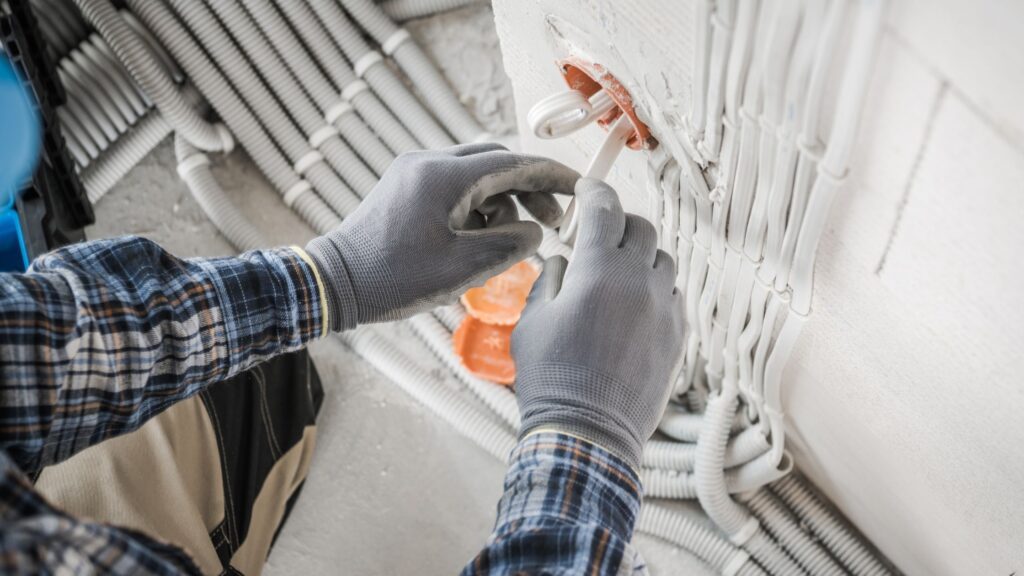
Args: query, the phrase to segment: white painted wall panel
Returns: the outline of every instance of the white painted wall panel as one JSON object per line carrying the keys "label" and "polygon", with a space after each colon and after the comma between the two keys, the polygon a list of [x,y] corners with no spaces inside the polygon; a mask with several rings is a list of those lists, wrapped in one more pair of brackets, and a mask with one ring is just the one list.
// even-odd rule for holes
{"label": "white painted wall panel", "polygon": [[[1024,421],[1016,416],[1024,407],[1024,304],[1024,274],[1018,253],[1024,246],[1024,112],[1024,38],[1014,27],[1024,20],[1024,3],[892,0],[849,180],[836,202],[819,253],[813,312],[784,375],[784,399],[797,463],[888,556],[908,574],[1007,574],[1024,569],[1024,460],[1017,455],[1024,442]],[[619,3],[609,0],[493,0],[507,69],[512,77],[524,146],[582,168],[603,137],[595,127],[560,141],[541,141],[527,135],[522,121],[532,103],[562,87],[544,25],[546,13],[570,14],[625,65],[640,97],[654,111],[650,119],[658,131],[673,131],[673,111],[684,115],[689,94],[672,82],[688,76],[689,2],[654,1]],[[630,211],[647,213],[643,158],[626,154],[610,178]],[[644,30],[636,14],[646,10],[672,26]],[[670,80],[662,94],[645,92],[659,66]]]}
{"label": "white painted wall panel", "polygon": [[1024,52],[1021,48],[1021,26],[1024,21],[1024,2],[1012,0],[892,0],[888,19],[891,33],[897,36],[929,66],[943,76],[992,122],[994,126],[1020,144],[1024,144],[1024,72]]}

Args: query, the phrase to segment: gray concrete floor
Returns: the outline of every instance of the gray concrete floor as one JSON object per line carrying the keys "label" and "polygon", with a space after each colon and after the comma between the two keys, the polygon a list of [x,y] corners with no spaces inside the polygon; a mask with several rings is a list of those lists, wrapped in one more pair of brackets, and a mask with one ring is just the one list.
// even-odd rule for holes
{"label": "gray concrete floor", "polygon": [[[266,574],[455,574],[480,549],[491,530],[505,466],[455,432],[342,345],[328,340],[310,347],[326,389],[313,465],[303,492],[267,563]],[[180,257],[227,256],[235,251],[210,223],[175,173],[173,149],[167,140],[137,166],[96,206],[97,222],[87,232],[91,239],[129,234],[149,237]],[[468,107],[496,134],[509,134],[515,126],[511,90],[504,75],[490,9],[479,6],[411,24],[412,32],[438,61]],[[238,207],[276,244],[304,244],[314,234],[287,209],[243,151],[216,161],[217,178]],[[711,574],[686,552],[649,537],[636,537],[655,574]],[[402,349],[453,386],[460,386],[403,324],[380,326],[381,333],[401,344]]]}

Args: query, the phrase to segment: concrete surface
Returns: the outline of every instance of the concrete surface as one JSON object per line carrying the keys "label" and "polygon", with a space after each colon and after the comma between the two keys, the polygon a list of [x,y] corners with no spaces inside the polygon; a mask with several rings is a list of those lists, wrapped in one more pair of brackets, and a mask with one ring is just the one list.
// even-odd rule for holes
{"label": "concrete surface", "polygon": [[[1024,465],[1015,450],[1024,442],[1022,375],[1024,371],[1024,306],[1020,305],[1024,276],[1017,255],[1024,242],[1022,229],[1024,174],[1022,36],[1015,30],[1024,17],[1024,2],[971,0],[890,0],[849,179],[836,201],[818,251],[813,310],[783,376],[788,442],[799,466],[896,565],[908,574],[1020,574],[1024,569],[1024,495]],[[512,81],[521,127],[527,110],[542,97],[565,87],[552,62],[564,45],[546,31],[555,16],[585,50],[598,55],[631,90],[643,114],[669,143],[689,105],[689,35],[694,1],[659,0],[625,3],[612,0],[494,0],[505,64]],[[575,167],[584,166],[604,135],[591,126],[568,138],[550,142],[524,137],[525,150],[550,154]],[[642,155],[626,153],[610,177],[628,209],[647,214],[649,203]]]}
{"label": "concrete surface", "polygon": [[[358,574],[362,575],[455,574],[480,549],[491,530],[505,466],[454,432],[340,344],[328,340],[310,347],[326,389],[313,466],[302,494],[269,559],[266,574]],[[132,233],[151,238],[179,256],[224,256],[234,251],[209,222],[177,176],[171,142],[165,141],[96,205],[97,223],[86,232],[91,239]],[[410,29],[426,46],[429,53],[445,60],[444,70],[465,101],[491,132],[502,134],[514,129],[515,118],[510,87],[503,70],[490,8],[475,7],[410,24]],[[287,209],[244,153],[239,151],[216,161],[216,176],[237,206],[276,244],[304,244],[313,233]],[[652,538],[636,537],[655,574],[711,574],[691,555]],[[444,376],[447,372],[403,325],[386,325],[379,329],[425,366]]]}

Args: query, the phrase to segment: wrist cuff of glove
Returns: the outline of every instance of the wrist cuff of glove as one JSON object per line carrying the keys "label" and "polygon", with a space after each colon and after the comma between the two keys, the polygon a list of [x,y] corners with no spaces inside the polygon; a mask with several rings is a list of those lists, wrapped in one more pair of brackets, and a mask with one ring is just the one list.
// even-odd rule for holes
{"label": "wrist cuff of glove", "polygon": [[317,267],[324,282],[331,325],[330,329],[334,331],[341,331],[351,329],[357,325],[358,313],[356,298],[350,277],[343,258],[335,243],[326,237],[320,237],[313,240],[306,246],[305,250]]}
{"label": "wrist cuff of glove", "polygon": [[[615,414],[615,406],[601,406],[599,401],[579,396],[578,390],[594,390],[602,387],[622,390],[622,386],[608,386],[610,378],[603,374],[576,366],[546,364],[528,368],[517,376],[516,386],[523,414],[519,440],[538,430],[557,431],[592,443],[619,457],[635,470],[640,468],[643,440],[633,431],[637,426],[624,416]],[[609,403],[617,400],[609,398]]]}

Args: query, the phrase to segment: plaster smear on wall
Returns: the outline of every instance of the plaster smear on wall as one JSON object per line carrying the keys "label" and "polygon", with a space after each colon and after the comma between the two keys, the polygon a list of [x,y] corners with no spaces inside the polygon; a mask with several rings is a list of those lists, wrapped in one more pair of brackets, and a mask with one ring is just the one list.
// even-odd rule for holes
{"label": "plaster smear on wall", "polygon": [[[819,249],[812,313],[784,374],[783,389],[788,431],[787,444],[799,466],[899,568],[910,574],[1022,573],[1024,561],[1019,535],[1024,534],[1024,463],[1015,453],[1024,442],[1024,420],[1014,416],[1024,405],[1020,374],[1024,373],[1024,308],[1019,303],[1024,275],[1014,254],[1024,243],[1019,227],[1024,149],[976,104],[982,84],[960,86],[961,76],[945,76],[928,62],[943,60],[933,47],[950,43],[915,26],[911,37],[901,33],[905,23],[929,21],[930,4],[913,0],[890,0],[890,27],[882,37],[849,178],[834,206]],[[604,132],[594,125],[559,141],[533,138],[523,119],[534,102],[565,87],[554,62],[564,48],[551,38],[551,16],[569,22],[587,38],[577,39],[629,87],[645,118],[662,137],[678,131],[689,104],[693,1],[657,0],[623,3],[612,0],[493,0],[505,63],[512,80],[524,149],[553,156],[581,170],[603,140]],[[609,177],[628,211],[650,216],[644,154],[625,151]],[[959,68],[989,73],[1009,44],[1019,53],[1023,40],[1002,38],[975,46],[957,60]],[[943,0],[955,11],[971,11],[975,28],[1004,27],[1009,6],[986,13],[967,0]],[[998,74],[997,79],[1019,93],[1024,87],[1015,74]],[[1024,3],[1011,11],[1024,18]]]}

